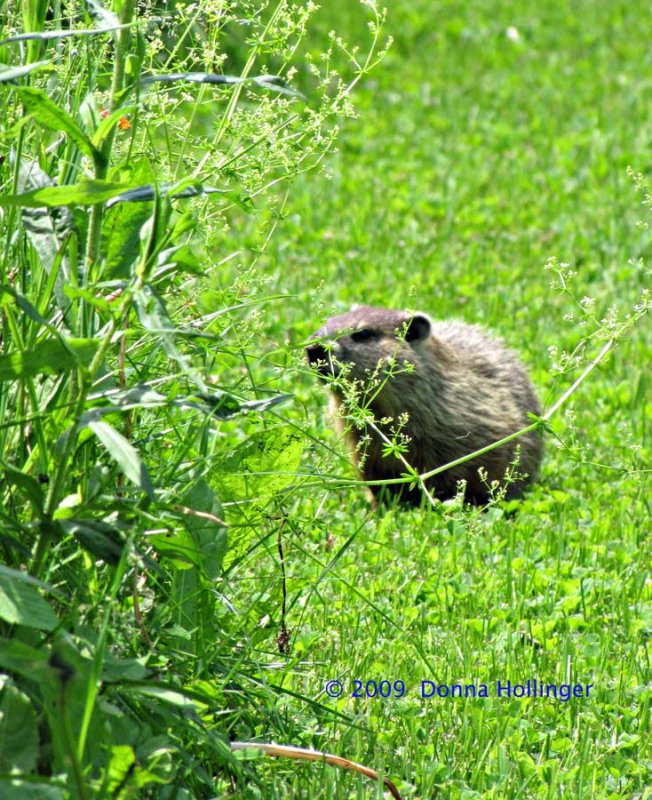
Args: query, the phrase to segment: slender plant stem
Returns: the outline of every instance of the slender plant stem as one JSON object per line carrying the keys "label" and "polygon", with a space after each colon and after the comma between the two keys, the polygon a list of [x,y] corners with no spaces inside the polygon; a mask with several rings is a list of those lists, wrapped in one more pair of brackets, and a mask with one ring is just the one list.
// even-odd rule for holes
{"label": "slender plant stem", "polygon": [[[108,110],[110,114],[116,110],[124,83],[126,61],[131,40],[131,30],[129,26],[132,21],[135,12],[136,0],[124,0],[123,12],[121,22],[125,27],[120,28],[116,35],[114,63]],[[86,252],[86,282],[92,282],[92,268],[99,258],[101,242],[101,234],[104,211],[104,203],[97,203],[92,207],[89,224],[89,228]],[[103,181],[107,176],[115,133],[115,126],[105,138],[97,155],[94,166],[95,178]]]}
{"label": "slender plant stem", "polygon": [[571,386],[543,416],[542,419],[546,421],[555,414],[555,412],[559,409],[584,381],[595,368],[614,345],[615,341],[613,338],[608,340],[594,360],[590,363],[579,377]]}
{"label": "slender plant stem", "polygon": [[[364,485],[373,486],[393,485],[406,483],[417,480],[422,489],[425,481],[450,469],[474,459],[542,427],[569,399],[614,346],[616,339],[612,338],[607,341],[593,361],[586,368],[573,384],[563,394],[537,421],[485,447],[468,454],[429,471],[419,474],[413,474],[400,478],[378,481],[367,481]],[[388,438],[374,426],[375,430],[387,444],[391,444]],[[409,470],[408,462],[399,454],[400,459]],[[432,502],[431,496],[427,497]]]}
{"label": "slender plant stem", "polygon": [[109,591],[104,602],[104,612],[89,674],[84,706],[79,733],[78,732],[76,757],[82,763],[91,720],[101,681],[101,676],[108,636],[109,624],[115,601],[125,573],[132,546],[132,537],[130,536],[123,547],[120,560],[113,574]]}
{"label": "slender plant stem", "polygon": [[59,719],[64,747],[70,764],[70,769],[72,773],[79,800],[89,800],[89,797],[83,775],[81,764],[74,747],[74,740],[70,723],[68,696],[69,681],[63,677],[59,699]]}

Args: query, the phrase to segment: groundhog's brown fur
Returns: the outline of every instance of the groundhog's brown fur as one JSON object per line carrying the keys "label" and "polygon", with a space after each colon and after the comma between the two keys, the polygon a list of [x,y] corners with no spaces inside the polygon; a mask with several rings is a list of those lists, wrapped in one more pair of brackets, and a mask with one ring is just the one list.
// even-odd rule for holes
{"label": "groundhog's brown fur", "polygon": [[[408,421],[401,430],[410,438],[405,460],[422,474],[502,439],[530,424],[527,412],[542,413],[532,386],[516,355],[478,327],[458,322],[438,322],[421,313],[414,314],[381,308],[358,307],[349,313],[329,319],[313,336],[321,341],[307,347],[308,361],[324,375],[338,375],[343,368],[348,380],[355,383],[359,403],[370,407],[379,428],[387,434],[402,414],[408,413]],[[542,454],[542,443],[538,432],[530,433],[428,480],[428,489],[441,500],[456,494],[458,481],[466,480],[466,501],[483,504],[490,500],[487,484],[479,477],[478,468],[486,470],[488,483],[503,480],[519,446],[518,480],[508,486],[507,497],[516,496],[537,474]],[[372,481],[396,478],[405,473],[405,467],[397,457],[383,457],[384,442],[373,429],[359,430],[354,427],[349,432],[363,479]],[[420,504],[422,491],[403,485],[370,488],[375,496],[387,499],[397,495],[401,501]],[[340,392],[333,393],[338,406],[344,401]],[[393,423],[379,422],[389,416]]]}

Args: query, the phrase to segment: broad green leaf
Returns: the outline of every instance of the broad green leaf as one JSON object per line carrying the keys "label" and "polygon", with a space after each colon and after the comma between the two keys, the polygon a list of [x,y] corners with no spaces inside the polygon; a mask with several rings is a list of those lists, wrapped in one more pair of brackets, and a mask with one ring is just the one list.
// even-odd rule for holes
{"label": "broad green leaf", "polygon": [[260,75],[249,79],[253,83],[262,88],[292,97],[295,97],[307,102],[307,97],[301,92],[292,88],[282,77],[273,75]]}
{"label": "broad green leaf", "polygon": [[162,556],[171,559],[176,569],[183,570],[193,568],[202,569],[202,557],[192,536],[189,532],[181,530],[171,534],[163,533],[151,534],[148,538],[148,543]]}
{"label": "broad green leaf", "polygon": [[135,754],[132,747],[127,745],[114,745],[110,751],[110,759],[108,767],[108,775],[109,779],[108,792],[110,797],[121,796],[117,794],[120,790],[130,783],[134,772],[138,768]]}
{"label": "broad green leaf", "polygon": [[178,72],[156,75],[143,76],[140,81],[140,85],[146,85],[154,83],[167,83],[182,82],[197,83],[219,85],[238,85],[244,83],[246,79],[236,76],[222,75],[213,73],[195,72]]}
{"label": "broad green leaf", "polygon": [[92,179],[87,179],[77,184],[47,187],[16,195],[8,195],[0,197],[0,206],[37,207],[41,206],[92,205],[104,202],[124,192],[128,187],[121,183]]}
{"label": "broad green leaf", "polygon": [[203,276],[205,272],[205,264],[202,264],[195,250],[190,245],[179,245],[162,252],[154,274],[155,278],[159,273],[168,272],[170,267],[173,266],[180,271],[189,273],[199,276]]}
{"label": "broad green leaf", "polygon": [[[133,791],[134,787],[139,789],[150,783],[168,783],[167,778],[144,769],[136,758],[132,747],[123,744],[111,746],[108,770],[109,782],[107,796],[116,800],[126,800],[131,797],[136,797]],[[138,746],[139,751],[142,757],[142,746]],[[163,739],[163,748],[168,742]],[[160,753],[158,746],[156,750]]]}
{"label": "broad green leaf", "polygon": [[46,783],[44,778],[42,784],[32,779],[26,779],[6,777],[0,777],[0,797],[4,800],[65,800],[69,795],[64,787]]}
{"label": "broad green leaf", "polygon": [[202,568],[206,576],[211,580],[216,579],[220,573],[223,559],[227,549],[227,535],[225,527],[221,522],[223,512],[221,504],[214,492],[205,480],[201,479],[195,483],[190,491],[185,495],[184,502],[189,509],[197,513],[188,513],[186,523],[192,534],[202,558]]}
{"label": "broad green leaf", "polygon": [[82,129],[72,117],[55,103],[44,91],[33,87],[23,86],[12,86],[13,90],[19,94],[27,112],[33,116],[35,120],[44,126],[53,130],[67,134],[80,148],[87,155],[94,160],[100,155]]}
{"label": "broad green leaf", "polygon": [[198,396],[211,407],[212,413],[221,419],[227,419],[236,415],[254,411],[263,412],[271,408],[292,398],[292,394],[287,394],[275,395],[271,397],[257,400],[247,401],[241,401],[229,393],[223,392],[214,392],[212,393],[199,393]]}
{"label": "broad green leaf", "polygon": [[[15,81],[34,71],[40,71],[46,69],[54,69],[49,61],[42,61],[16,67],[10,67],[5,64],[0,64],[0,83],[3,82]],[[13,37],[0,42],[0,47],[5,43],[11,41]]]}
{"label": "broad green leaf", "polygon": [[141,231],[143,227],[151,217],[151,205],[142,203],[126,203],[110,209],[107,214],[102,231],[103,249],[105,259],[104,280],[128,279],[132,274],[134,266],[139,259],[141,243]]}
{"label": "broad green leaf", "polygon": [[61,526],[66,532],[75,536],[83,547],[96,558],[104,560],[108,564],[115,566],[119,563],[125,543],[125,537],[123,533],[113,526],[101,520],[74,519],[59,519]]}
{"label": "broad green leaf", "polygon": [[34,648],[14,638],[10,639],[0,638],[0,668],[16,673],[32,681],[39,683],[44,680],[48,670],[49,653],[44,650]]}
{"label": "broad green leaf", "polygon": [[[34,40],[41,41],[48,41],[68,38],[72,37],[85,38],[90,36],[104,34],[130,27],[128,24],[120,24],[118,18],[106,9],[102,9],[103,20],[99,13],[96,17],[104,23],[95,29],[55,30],[37,32],[33,32],[14,35],[0,41],[0,47],[12,43]],[[46,64],[50,62],[40,62]]]}
{"label": "broad green leaf", "polygon": [[11,579],[4,575],[0,575],[0,618],[11,624],[16,624],[40,630],[52,630],[59,624],[51,607],[32,586],[18,579]]}
{"label": "broad green leaf", "polygon": [[193,367],[190,359],[177,348],[175,341],[177,332],[160,297],[148,285],[134,292],[133,296],[140,322],[146,330],[156,335],[161,341],[168,356],[176,361],[183,373],[192,380],[201,392],[206,392],[207,388],[199,374]]}
{"label": "broad green leaf", "polygon": [[[80,417],[80,425],[87,425],[88,421],[98,420],[107,415],[136,408],[151,408],[164,407],[198,411],[207,415],[225,419],[252,412],[264,412],[277,405],[293,398],[291,394],[277,395],[259,400],[243,401],[226,392],[198,393],[192,397],[178,396],[170,399],[145,384],[125,390],[111,389],[92,395],[90,399],[95,402],[101,399],[111,404],[107,406],[95,406]],[[176,332],[185,336],[187,331]],[[202,399],[199,403],[196,398]]]}
{"label": "broad green leaf", "polygon": [[185,570],[195,566],[207,580],[213,580],[219,576],[223,559],[227,549],[227,536],[225,527],[221,522],[222,508],[210,487],[202,483],[185,496],[184,503],[189,510],[184,513],[184,518],[188,531],[179,530],[172,534],[152,534],[147,540],[161,556],[171,559],[177,569]]}
{"label": "broad green leaf", "polygon": [[[108,413],[114,413],[118,410],[129,410],[135,408],[153,408],[169,406],[174,404],[170,400],[147,385],[138,385],[126,390],[122,390],[111,388],[105,391],[92,395],[90,399],[94,401],[101,399],[111,403],[111,406],[93,408],[81,417],[85,425],[87,420],[99,419]],[[194,407],[200,410],[199,404],[195,403]]]}
{"label": "broad green leaf", "polygon": [[[59,308],[65,312],[68,307],[63,288],[70,283],[70,272],[68,260],[61,250],[63,242],[74,230],[74,219],[69,209],[63,205],[50,208],[40,206],[38,207],[22,207],[21,214],[24,228],[48,276],[55,268],[56,274],[52,276],[55,280],[54,288]],[[37,162],[22,159],[19,164],[17,189],[20,194],[55,185],[53,181],[40,167]],[[43,298],[43,303],[47,303],[47,298]]]}
{"label": "broad green leaf", "polygon": [[251,212],[254,207],[252,199],[241,192],[235,190],[204,186],[198,183],[179,189],[179,183],[174,184],[163,184],[159,186],[148,184],[128,190],[110,200],[107,204],[108,208],[121,203],[138,202],[152,202],[157,195],[168,196],[172,199],[183,199],[206,195],[219,194],[238,204],[244,211]]}
{"label": "broad green leaf", "polygon": [[17,689],[12,682],[8,681],[5,685],[0,693],[0,773],[32,773],[35,769],[39,751],[39,738],[37,718],[34,708],[27,695]]}
{"label": "broad green leaf", "polygon": [[[35,40],[38,41],[48,41],[69,38],[75,36],[83,38],[92,35],[101,34],[117,28],[108,28],[104,30],[83,29],[69,30],[54,30],[50,31],[26,33],[14,35],[0,41],[0,47],[12,43]],[[117,26],[118,29],[127,26]]]}
{"label": "broad green leaf", "polygon": [[262,88],[304,100],[308,99],[300,92],[291,88],[287,82],[279,76],[269,75],[254,76],[248,78],[199,72],[182,72],[147,76],[141,79],[140,84],[145,85],[156,83],[162,83],[185,82],[218,85],[236,85],[246,83],[252,83]]}
{"label": "broad green leaf", "polygon": [[79,339],[68,337],[64,339],[47,339],[40,342],[33,350],[18,351],[0,357],[0,381],[11,381],[42,374],[54,374],[90,364],[99,344],[99,340],[91,339]]}
{"label": "broad green leaf", "polygon": [[43,589],[44,591],[51,592],[55,591],[54,587],[50,584],[35,578],[26,572],[14,569],[0,564],[0,575],[3,575],[9,579],[15,580],[19,580],[34,587]]}
{"label": "broad green leaf", "polygon": [[[180,692],[172,690],[163,686],[158,686],[152,683],[141,684],[128,687],[129,691],[143,695],[153,697],[175,706],[185,709],[190,712],[197,711],[197,703],[192,699],[184,695]],[[127,691],[127,686],[124,690]]]}
{"label": "broad green leaf", "polygon": [[140,660],[136,659],[118,659],[107,652],[103,663],[102,680],[109,682],[118,683],[126,680],[131,681],[144,680],[148,674],[148,670],[145,665],[146,657]]}
{"label": "broad green leaf", "polygon": [[68,284],[64,288],[64,292],[67,297],[71,299],[81,298],[90,306],[96,308],[105,314],[110,315],[111,311],[111,305],[105,296],[97,294],[97,289],[82,288]]}
{"label": "broad green leaf", "polygon": [[121,434],[106,422],[100,421],[89,421],[87,425],[101,441],[111,456],[121,468],[128,479],[147,494],[152,501],[155,495],[154,488],[151,478],[146,468],[132,444]]}
{"label": "broad green leaf", "polygon": [[37,479],[10,464],[0,461],[0,469],[4,472],[4,476],[9,485],[15,486],[22,497],[29,500],[37,514],[41,516],[43,513],[45,499],[43,494],[42,487]]}
{"label": "broad green leaf", "polygon": [[224,499],[235,500],[245,498],[268,497],[286,489],[294,483],[304,444],[304,438],[290,427],[280,427],[264,431],[251,437],[236,449],[232,456],[223,461],[214,475]]}
{"label": "broad green leaf", "polygon": [[39,312],[23,295],[6,285],[0,285],[0,305],[3,306],[13,303],[32,320],[52,332],[58,340],[60,334],[59,329],[54,326],[45,319]]}

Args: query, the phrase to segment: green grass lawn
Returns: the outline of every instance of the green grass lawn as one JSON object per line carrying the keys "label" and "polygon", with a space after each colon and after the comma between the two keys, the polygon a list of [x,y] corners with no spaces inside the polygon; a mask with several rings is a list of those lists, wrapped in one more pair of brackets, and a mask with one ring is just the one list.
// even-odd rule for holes
{"label": "green grass lawn", "polygon": [[[322,703],[300,731],[288,720],[286,742],[314,746],[386,770],[408,798],[636,798],[652,796],[652,735],[650,721],[652,598],[650,441],[652,334],[644,318],[553,419],[540,483],[510,510],[460,511],[449,517],[427,511],[372,513],[360,489],[305,488],[290,506],[292,525],[284,530],[292,657],[288,666],[261,667],[261,678]],[[359,118],[347,121],[324,173],[295,183],[265,257],[266,291],[289,296],[265,307],[264,324],[270,346],[288,338],[298,349],[296,369],[279,375],[279,386],[295,391],[295,405],[281,414],[316,437],[304,456],[304,470],[351,477],[339,440],[329,430],[324,389],[300,366],[300,343],[332,313],[345,311],[355,302],[425,310],[437,317],[486,324],[523,355],[546,407],[552,406],[581,370],[560,374],[554,365],[595,329],[568,296],[552,289],[546,262],[553,256],[577,272],[570,286],[576,299],[592,297],[599,320],[614,306],[624,318],[650,283],[649,213],[626,170],[650,172],[652,118],[652,16],[640,3],[393,3],[385,29],[396,39],[386,59],[354,94]],[[266,767],[271,797],[368,797],[364,779],[272,763]],[[254,619],[269,612],[277,622],[280,593],[278,558],[271,546],[263,557],[258,550],[229,573],[237,600],[252,603],[250,579],[272,580],[249,607]],[[522,683],[530,679],[551,683],[594,684],[587,699],[496,698],[496,681]],[[421,698],[421,681],[488,685],[490,698]],[[403,697],[352,698],[355,680],[404,681]],[[345,694],[335,702],[323,694],[330,679],[341,680]],[[292,721],[292,694],[281,702],[280,714]],[[598,344],[589,342],[585,358],[596,356]],[[261,662],[278,664],[278,656],[260,654]],[[340,10],[322,24],[335,26]]]}
{"label": "green grass lawn", "polygon": [[[0,75],[0,468],[0,797],[10,800],[189,800],[211,798],[341,800],[389,797],[372,779],[330,766],[229,750],[229,741],[276,743],[325,751],[376,769],[414,800],[652,799],[652,428],[650,299],[652,140],[652,13],[640,1],[520,2],[395,0],[382,31],[394,44],[351,93],[357,116],[343,116],[336,146],[313,172],[300,171],[321,156],[335,116],[322,110],[338,92],[311,79],[304,59],[325,68],[330,29],[367,52],[370,9],[340,0],[323,3],[300,46],[279,28],[302,24],[281,5],[238,4],[177,4],[173,20],[167,2],[152,3],[150,22],[114,44],[108,34],[0,45],[0,62],[19,71]],[[480,509],[449,503],[432,508],[372,510],[327,412],[327,392],[304,362],[305,341],[330,316],[355,303],[411,309],[486,326],[521,354],[546,410],[559,401],[611,338],[616,344],[549,421],[541,477],[523,499]],[[30,221],[21,211],[15,157],[40,164],[37,176],[77,187],[74,203],[51,187],[48,224],[69,204],[75,216],[46,258],[26,233]],[[201,70],[233,76],[280,72],[308,98],[274,94],[269,84],[174,84],[135,92],[133,75]],[[188,177],[219,189],[212,196],[169,202],[159,196],[98,211],[89,175],[109,193]],[[53,26],[40,2],[29,0],[9,12],[0,36]],[[335,46],[331,61],[350,82],[356,72]],[[112,5],[124,20],[139,6],[123,0]],[[99,23],[83,14],[66,23],[83,30]],[[269,408],[261,403],[277,393],[291,396]],[[53,16],[75,12],[56,2]]]}

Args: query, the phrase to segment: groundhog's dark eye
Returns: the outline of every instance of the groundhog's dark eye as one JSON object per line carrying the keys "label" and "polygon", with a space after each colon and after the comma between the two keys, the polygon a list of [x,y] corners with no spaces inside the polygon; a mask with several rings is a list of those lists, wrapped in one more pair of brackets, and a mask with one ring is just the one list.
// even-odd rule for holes
{"label": "groundhog's dark eye", "polygon": [[354,342],[361,342],[369,340],[374,338],[374,334],[371,330],[367,329],[360,329],[362,330],[354,331],[351,335],[351,337]]}

